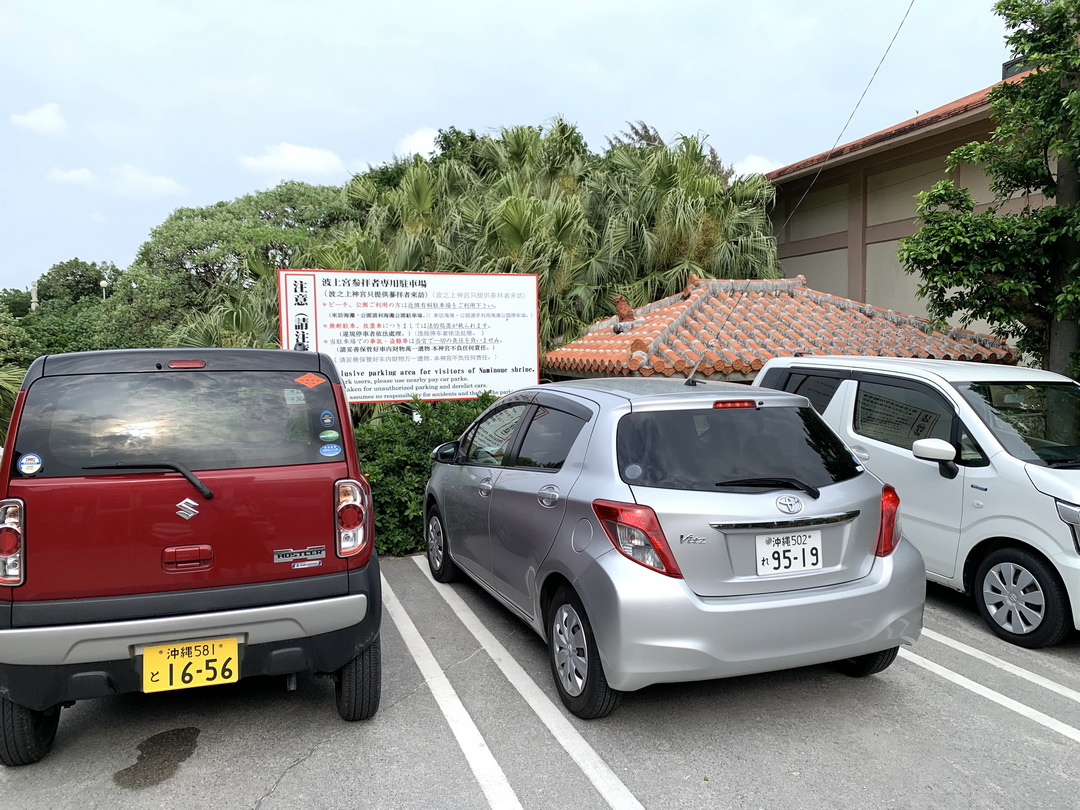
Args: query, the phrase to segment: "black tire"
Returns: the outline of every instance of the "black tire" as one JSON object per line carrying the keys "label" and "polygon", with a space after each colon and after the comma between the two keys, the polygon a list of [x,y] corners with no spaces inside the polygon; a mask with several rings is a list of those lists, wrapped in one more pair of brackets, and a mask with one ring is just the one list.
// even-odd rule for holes
{"label": "black tire", "polygon": [[570,712],[582,719],[597,719],[610,714],[620,702],[623,693],[609,687],[589,620],[577,594],[571,588],[560,588],[555,594],[548,608],[546,623],[550,666],[560,699]]}
{"label": "black tire", "polygon": [[1063,640],[1072,628],[1068,597],[1060,577],[1054,569],[1041,558],[1026,550],[1018,548],[1003,548],[990,553],[979,566],[972,589],[980,613],[992,631],[1002,639],[1024,648],[1040,648],[1054,645]]}
{"label": "black tire", "polygon": [[426,531],[426,556],[432,576],[437,582],[446,583],[456,580],[459,575],[459,569],[450,557],[448,549],[447,536],[440,512],[437,506],[432,505],[428,512]]}
{"label": "black tire", "polygon": [[336,703],[338,712],[342,719],[350,722],[369,719],[376,713],[379,707],[381,695],[381,649],[380,638],[377,634],[368,647],[334,673]]}
{"label": "black tire", "polygon": [[879,673],[888,668],[896,659],[899,647],[894,647],[888,649],[834,662],[831,666],[838,672],[849,677],[860,678]]}
{"label": "black tire", "polygon": [[3,740],[0,744],[0,761],[6,766],[20,766],[38,762],[51,751],[56,735],[61,707],[58,705],[44,711],[30,709],[15,703],[5,698],[0,698],[0,725],[2,729]]}

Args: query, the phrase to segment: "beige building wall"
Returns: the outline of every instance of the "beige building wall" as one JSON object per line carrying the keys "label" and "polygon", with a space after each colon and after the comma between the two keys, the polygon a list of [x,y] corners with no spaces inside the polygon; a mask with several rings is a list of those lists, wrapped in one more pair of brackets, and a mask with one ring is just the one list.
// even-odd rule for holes
{"label": "beige building wall", "polygon": [[913,218],[916,210],[915,196],[919,193],[930,189],[934,183],[946,178],[944,155],[866,176],[867,206],[866,225],[871,226],[880,225]]}
{"label": "beige building wall", "polygon": [[847,248],[834,251],[792,258],[783,262],[783,277],[792,278],[800,274],[806,277],[808,288],[840,296],[847,297]]}
{"label": "beige building wall", "polygon": [[925,302],[917,297],[917,289],[919,285],[919,277],[905,272],[897,257],[899,240],[867,245],[867,298],[873,305],[905,314],[921,317],[927,317]]}

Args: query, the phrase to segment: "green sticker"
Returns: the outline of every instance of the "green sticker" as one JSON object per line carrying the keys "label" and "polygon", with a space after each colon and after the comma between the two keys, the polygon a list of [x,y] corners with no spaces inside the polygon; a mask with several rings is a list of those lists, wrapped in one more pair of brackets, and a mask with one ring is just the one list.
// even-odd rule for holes
{"label": "green sticker", "polygon": [[320,440],[327,442],[338,440],[340,436],[339,432],[334,430],[324,430],[319,435]]}

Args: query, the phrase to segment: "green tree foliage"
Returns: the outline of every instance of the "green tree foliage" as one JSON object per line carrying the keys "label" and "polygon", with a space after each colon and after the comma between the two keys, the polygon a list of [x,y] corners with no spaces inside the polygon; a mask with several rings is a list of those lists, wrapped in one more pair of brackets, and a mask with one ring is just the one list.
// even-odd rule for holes
{"label": "green tree foliage", "polygon": [[[958,147],[947,159],[950,170],[962,163],[983,164],[997,201],[987,210],[978,212],[971,194],[944,180],[916,197],[921,230],[901,243],[899,258],[908,272],[921,275],[920,294],[927,299],[930,316],[941,321],[957,318],[963,326],[980,319],[990,323],[995,333],[1042,358],[1044,366],[1060,372],[1078,371],[1068,360],[1079,348],[1076,324],[1080,311],[1080,211],[1076,204],[1080,190],[1075,169],[1080,157],[1080,0],[1002,0],[994,6],[1009,31],[1007,42],[1032,70],[1019,81],[999,85],[990,92],[991,112],[996,128],[987,141]],[[1015,213],[1003,209],[1004,203],[1039,191],[1056,205],[1038,207],[1027,205]]]}
{"label": "green tree foliage", "polygon": [[0,447],[6,443],[6,435],[10,420],[22,381],[25,375],[25,369],[12,365],[0,365]]}
{"label": "green tree foliage", "polygon": [[137,261],[154,273],[185,274],[191,291],[197,295],[219,284],[241,287],[245,282],[247,260],[252,256],[274,267],[289,267],[299,249],[306,246],[314,236],[353,219],[354,215],[341,197],[340,188],[289,181],[269,190],[257,192],[234,200],[203,207],[178,209],[154,230],[138,252]]}
{"label": "green tree foliage", "polygon": [[424,549],[423,495],[432,462],[430,455],[433,448],[444,442],[456,439],[464,430],[495,398],[489,394],[483,394],[475,400],[430,402],[416,401],[387,410],[356,428],[355,433],[362,471],[371,484],[374,503],[376,546],[381,554],[403,555]]}
{"label": "green tree foliage", "polygon": [[8,288],[0,290],[0,308],[5,309],[9,313],[16,318],[20,318],[27,314],[30,310],[31,300],[31,295],[29,290],[23,290],[12,288]]}
{"label": "green tree foliage", "polygon": [[37,280],[37,292],[39,301],[65,301],[72,305],[88,298],[100,300],[104,297],[101,282],[111,283],[118,274],[117,268],[110,262],[87,262],[76,258],[54,265]]}
{"label": "green tree foliage", "polygon": [[699,137],[682,137],[670,148],[655,136],[614,143],[603,156],[591,154],[577,128],[557,119],[545,127],[514,126],[489,137],[452,128],[439,132],[437,155],[430,161],[414,156],[395,187],[389,188],[367,175],[357,175],[344,187],[345,196],[353,210],[366,212],[361,223],[335,228],[327,238],[300,254],[305,265],[329,269],[536,274],[540,285],[541,344],[546,350],[578,335],[585,326],[614,313],[613,296],[622,295],[635,307],[682,289],[689,275],[733,277],[774,277],[779,270],[767,212],[775,197],[771,185],[760,175],[729,181],[730,173]]}

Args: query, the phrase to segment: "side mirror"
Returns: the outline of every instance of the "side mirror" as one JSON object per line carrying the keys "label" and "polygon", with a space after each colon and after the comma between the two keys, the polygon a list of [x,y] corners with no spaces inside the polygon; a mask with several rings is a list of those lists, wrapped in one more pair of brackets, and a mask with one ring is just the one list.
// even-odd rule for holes
{"label": "side mirror", "polygon": [[458,451],[458,442],[456,441],[447,442],[438,446],[431,452],[431,456],[436,462],[443,463],[452,463]]}
{"label": "side mirror", "polygon": [[951,444],[941,439],[930,438],[916,440],[912,446],[912,453],[917,458],[925,460],[938,462],[940,475],[949,479],[955,478],[958,473],[958,468],[955,462],[956,456],[956,448]]}

